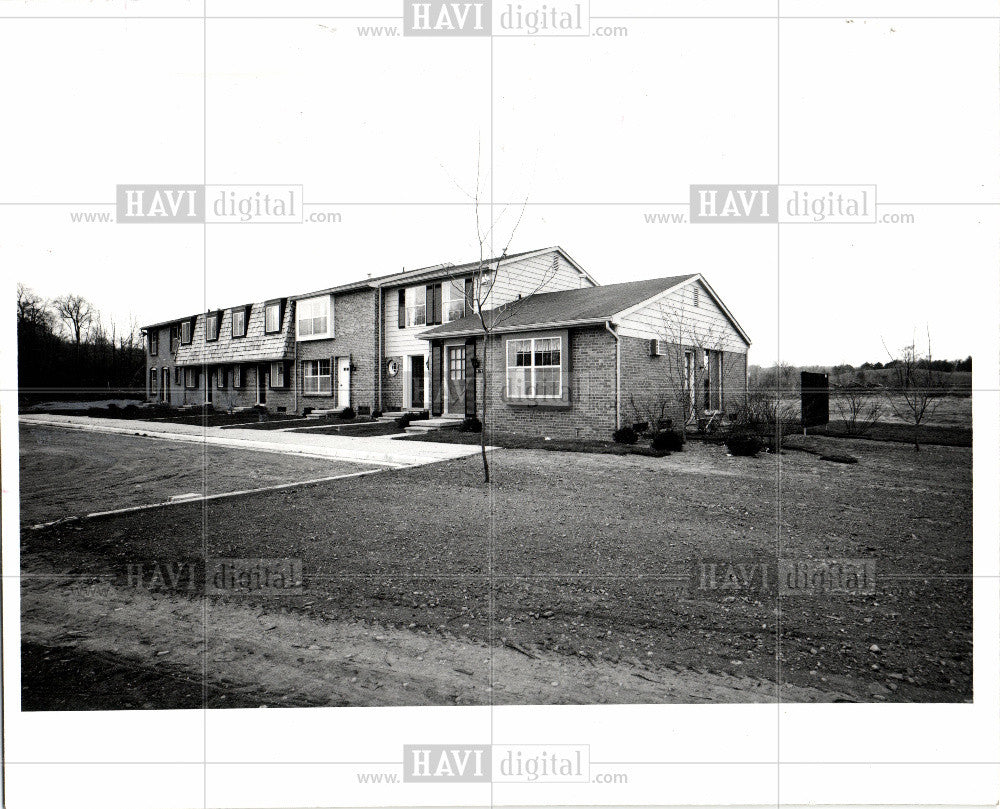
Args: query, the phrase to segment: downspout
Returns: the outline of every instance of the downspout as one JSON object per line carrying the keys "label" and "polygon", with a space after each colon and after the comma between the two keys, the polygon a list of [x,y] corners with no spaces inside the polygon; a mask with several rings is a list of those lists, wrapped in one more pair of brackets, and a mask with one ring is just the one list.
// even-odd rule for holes
{"label": "downspout", "polygon": [[297,400],[298,398],[298,371],[297,346],[298,343],[297,336],[293,343],[293,367],[292,371],[293,377],[293,382],[292,386],[293,390],[293,413],[297,414],[298,410]]}
{"label": "downspout", "polygon": [[621,363],[620,338],[613,324],[610,320],[605,322],[605,328],[612,336],[615,340],[615,430],[620,429],[621,387]]}
{"label": "downspout", "polygon": [[376,399],[374,406],[374,410],[382,411],[382,377],[384,356],[382,332],[384,316],[384,289],[380,284],[376,291],[376,305],[375,344],[374,349],[375,353]]}

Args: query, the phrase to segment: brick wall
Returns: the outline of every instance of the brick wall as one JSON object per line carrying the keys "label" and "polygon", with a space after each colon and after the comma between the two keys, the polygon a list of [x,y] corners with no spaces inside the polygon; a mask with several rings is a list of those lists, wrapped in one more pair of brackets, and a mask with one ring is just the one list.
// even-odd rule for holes
{"label": "brick wall", "polygon": [[[552,407],[511,403],[505,400],[506,339],[515,339],[518,335],[499,335],[492,337],[487,359],[488,405],[485,424],[499,431],[559,438],[610,438],[615,422],[615,341],[603,328],[588,328],[569,331],[569,361],[563,384],[569,386],[568,406]],[[482,374],[477,380],[477,413],[482,413]],[[477,356],[483,357],[483,341],[478,340],[476,350]]]}
{"label": "brick wall", "polygon": [[[621,349],[622,425],[639,421],[648,421],[664,407],[667,416],[678,426],[683,420],[683,398],[684,349],[670,344],[661,344],[661,356],[651,357],[649,351],[649,341],[637,337],[621,337]],[[745,402],[747,354],[724,351],[722,355],[722,410],[729,415]],[[705,378],[703,370],[703,351],[697,348],[688,348],[695,354],[695,367],[696,405],[699,413],[704,411],[703,383]]]}
{"label": "brick wall", "polygon": [[308,395],[300,393],[298,407],[300,413],[304,408],[323,409],[343,408],[347,402],[339,402],[336,395],[338,383],[336,367],[336,357],[350,357],[352,363],[350,403],[355,410],[360,406],[376,409],[376,376],[378,372],[375,341],[376,293],[371,288],[336,295],[334,303],[334,339],[297,342],[296,384],[299,391],[303,391],[303,360],[329,359],[331,363],[332,392],[330,396]]}

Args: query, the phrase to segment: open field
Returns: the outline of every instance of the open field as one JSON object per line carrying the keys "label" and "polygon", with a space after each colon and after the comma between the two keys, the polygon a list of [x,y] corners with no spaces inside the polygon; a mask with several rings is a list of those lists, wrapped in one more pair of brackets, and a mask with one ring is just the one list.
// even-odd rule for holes
{"label": "open field", "polygon": [[188,494],[212,494],[314,479],[378,468],[370,465],[219,447],[207,447],[192,443],[167,442],[143,437],[119,436],[22,424],[20,430],[21,525],[29,525],[106,510],[164,502]]}
{"label": "open field", "polygon": [[[478,457],[240,498],[189,504],[25,532],[22,536],[24,642],[66,648],[64,628],[81,620],[79,586],[99,582],[107,589],[90,592],[94,616],[115,614],[115,605],[172,604],[167,616],[145,608],[119,610],[115,623],[82,622],[68,639],[107,663],[114,637],[132,634],[135,642],[119,654],[152,672],[177,658],[170,672],[202,670],[190,650],[206,630],[200,618],[201,581],[184,593],[128,589],[120,574],[129,560],[187,560],[208,557],[292,557],[302,559],[306,582],[303,595],[210,598],[222,644],[229,621],[281,628],[281,637],[255,649],[252,632],[232,650],[212,652],[220,662],[210,693],[266,702],[289,693],[309,704],[467,704],[485,700],[481,673],[470,661],[503,654],[509,683],[493,682],[497,701],[560,702],[705,701],[723,681],[731,699],[781,698],[965,702],[971,698],[971,450],[931,445],[918,454],[901,444],[817,438],[817,442],[860,458],[855,466],[832,465],[800,451],[748,460],[729,457],[722,447],[693,442],[687,451],[662,458],[496,449],[493,488],[483,487]],[[876,592],[784,597],[758,590],[710,594],[693,587],[692,559],[775,559],[782,558],[875,558]],[[295,665],[315,664],[359,679],[313,679],[299,688]],[[142,705],[164,699],[160,682],[132,698]],[[436,680],[425,662],[463,660]],[[36,664],[28,690],[46,681],[48,668]],[[325,641],[288,641],[294,626]],[[162,443],[147,442],[146,463],[155,466]],[[25,502],[40,497],[30,479],[21,482]],[[85,670],[89,659],[66,662],[61,671]],[[43,485],[66,483],[57,466]],[[82,691],[75,708],[95,707]],[[590,669],[589,687],[571,679]],[[419,695],[402,685],[422,682]]]}

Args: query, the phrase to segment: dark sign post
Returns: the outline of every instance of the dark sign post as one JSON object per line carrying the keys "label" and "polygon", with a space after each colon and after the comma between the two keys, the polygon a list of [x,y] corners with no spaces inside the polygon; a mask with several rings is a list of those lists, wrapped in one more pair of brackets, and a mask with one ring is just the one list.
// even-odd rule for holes
{"label": "dark sign post", "polygon": [[801,376],[801,421],[804,433],[808,427],[823,425],[829,423],[829,374],[802,371]]}

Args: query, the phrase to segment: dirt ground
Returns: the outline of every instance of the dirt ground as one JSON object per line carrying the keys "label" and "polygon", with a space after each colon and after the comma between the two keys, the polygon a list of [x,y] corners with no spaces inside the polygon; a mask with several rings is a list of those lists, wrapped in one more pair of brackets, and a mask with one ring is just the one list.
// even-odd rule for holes
{"label": "dirt ground", "polygon": [[208,448],[192,443],[170,442],[145,437],[117,436],[20,424],[20,445],[21,525],[31,525],[94,512],[169,501],[173,497],[188,494],[213,494],[309,480],[377,468],[351,463],[213,446]]}
{"label": "dirt ground", "polygon": [[[321,704],[476,704],[490,685],[475,660],[501,657],[512,667],[506,692],[495,677],[493,699],[517,702],[689,702],[778,698],[787,701],[823,699],[961,702],[971,700],[971,450],[931,446],[916,454],[903,444],[816,438],[859,459],[855,465],[831,464],[803,451],[750,459],[731,458],[722,447],[691,443],[687,451],[660,458],[496,449],[493,487],[483,487],[478,457],[232,500],[172,506],[154,519],[140,512],[22,534],[24,642],[64,650],[71,638],[78,653],[124,656],[149,668],[201,672],[192,654],[204,633],[199,588],[185,593],[122,589],[120,571],[126,560],[210,557],[299,557],[305,571],[305,590],[298,596],[210,599],[212,642],[233,647],[209,653],[233,665],[210,671],[211,685],[253,699],[255,677],[263,704],[279,695]],[[692,562],[700,558],[773,559],[874,558],[876,591],[789,597],[758,589],[706,594],[693,587]],[[24,680],[29,692],[58,674],[36,665]],[[104,577],[88,607],[72,589]],[[332,665],[329,678],[311,671],[318,659]],[[93,699],[82,689],[76,708],[93,707]],[[162,686],[151,687],[152,696],[138,703],[162,701]],[[419,664],[434,660],[433,675]]]}

